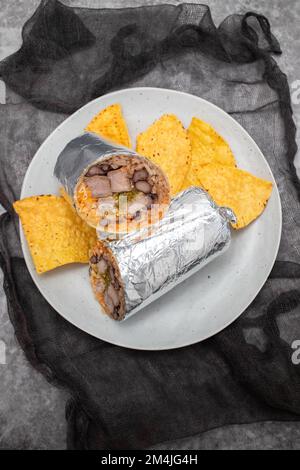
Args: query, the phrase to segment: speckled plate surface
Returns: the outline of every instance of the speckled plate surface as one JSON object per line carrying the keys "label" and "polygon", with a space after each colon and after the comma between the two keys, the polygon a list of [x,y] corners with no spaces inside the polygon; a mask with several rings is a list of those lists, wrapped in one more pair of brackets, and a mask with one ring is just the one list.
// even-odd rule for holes
{"label": "speckled plate surface", "polygon": [[103,108],[116,102],[121,103],[133,143],[137,134],[146,128],[163,113],[175,113],[187,127],[192,117],[196,116],[210,123],[229,143],[240,168],[251,171],[255,175],[272,181],[274,186],[271,198],[262,216],[244,230],[233,233],[231,246],[227,252],[177,287],[123,323],[115,322],[103,314],[92,293],[89,283],[87,265],[69,265],[40,276],[35,271],[24,235],[21,228],[21,242],[26,264],[35,283],[46,300],[66,319],[84,331],[108,342],[129,348],[151,350],[171,349],[186,346],[203,340],[219,332],[241,315],[263,286],[273,266],[278,250],[281,233],[281,206],[278,190],[268,163],[254,141],[238,123],[218,107],[196,96],[170,90],[154,88],[131,88],[107,94],[89,103],[67,119],[46,139],[32,160],[25,177],[21,194],[22,198],[39,194],[58,193],[59,184],[52,174],[58,154],[69,141],[80,134],[91,118]]}

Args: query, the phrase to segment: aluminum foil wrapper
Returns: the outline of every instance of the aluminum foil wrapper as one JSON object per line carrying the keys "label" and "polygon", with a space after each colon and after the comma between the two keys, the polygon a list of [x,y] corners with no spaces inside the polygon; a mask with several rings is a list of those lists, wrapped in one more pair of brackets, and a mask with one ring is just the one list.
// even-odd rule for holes
{"label": "aluminum foil wrapper", "polygon": [[118,155],[137,156],[139,155],[127,148],[109,142],[95,134],[86,132],[68,143],[58,157],[54,170],[54,174],[61,183],[74,203],[74,190],[79,178],[88,168],[91,164],[100,162],[109,157]]}
{"label": "aluminum foil wrapper", "polygon": [[229,208],[218,207],[204,190],[196,187],[192,187],[184,191],[174,198],[166,215],[161,221],[150,228],[126,235],[123,239],[110,243],[109,247],[119,267],[125,293],[126,312],[124,319],[128,318],[196,272],[212,260],[226,251],[229,246],[231,238],[230,221],[236,221],[233,213]]}

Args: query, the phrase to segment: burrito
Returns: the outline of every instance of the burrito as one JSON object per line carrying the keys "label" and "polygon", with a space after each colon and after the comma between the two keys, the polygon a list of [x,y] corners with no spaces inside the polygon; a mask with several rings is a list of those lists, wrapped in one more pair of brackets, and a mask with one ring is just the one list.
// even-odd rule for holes
{"label": "burrito", "polygon": [[123,320],[138,312],[145,306],[165,293],[187,278],[216,257],[225,252],[229,245],[231,237],[230,228],[230,222],[235,220],[234,215],[230,209],[217,206],[205,191],[197,187],[192,187],[178,194],[172,201],[165,217],[151,227],[145,228],[138,232],[128,234],[122,239],[109,243],[98,241],[90,254],[90,281],[95,296],[105,312],[114,320]]}
{"label": "burrito", "polygon": [[[128,149],[109,142],[92,133],[85,133],[67,144],[59,156],[55,168],[54,173],[70,197],[79,215],[91,226],[98,229],[98,234],[104,232],[112,234],[112,238],[119,238],[113,234],[127,233],[157,222],[164,214],[170,205],[170,190],[167,178],[161,169],[155,164],[149,160]],[[153,205],[160,210],[151,211]]]}

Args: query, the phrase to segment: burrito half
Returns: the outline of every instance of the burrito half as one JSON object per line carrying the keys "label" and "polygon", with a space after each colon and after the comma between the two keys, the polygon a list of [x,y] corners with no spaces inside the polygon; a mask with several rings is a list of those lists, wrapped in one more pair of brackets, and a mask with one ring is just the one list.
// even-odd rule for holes
{"label": "burrito half", "polygon": [[[117,238],[119,233],[125,234],[157,222],[164,214],[169,207],[170,199],[169,183],[163,171],[154,163],[130,150],[104,140],[95,134],[85,133],[71,141],[59,155],[54,172],[71,198],[78,213],[89,225],[97,229],[101,236],[102,232],[111,234],[112,238]],[[151,210],[152,206],[156,207],[155,211]]]}
{"label": "burrito half", "polygon": [[96,298],[108,315],[115,320],[122,320],[132,315],[180,283],[227,249],[231,240],[230,221],[234,220],[234,214],[228,209],[217,206],[206,192],[199,188],[193,187],[181,193],[172,200],[169,210],[165,217],[152,227],[127,235],[123,239],[110,243],[98,241],[90,255],[90,281]]}

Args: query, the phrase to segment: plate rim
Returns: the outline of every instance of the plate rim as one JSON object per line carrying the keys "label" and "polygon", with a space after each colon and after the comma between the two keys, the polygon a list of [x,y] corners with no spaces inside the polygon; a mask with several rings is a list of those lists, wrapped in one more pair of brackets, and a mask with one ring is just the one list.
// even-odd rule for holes
{"label": "plate rim", "polygon": [[[272,260],[266,278],[260,283],[259,287],[245,306],[244,309],[211,334],[206,334],[203,338],[193,341],[187,341],[179,345],[164,347],[147,347],[129,346],[120,342],[109,341],[101,338],[96,334],[76,324],[55,307],[51,301],[41,291],[35,278],[32,274],[32,268],[29,262],[31,257],[20,219],[19,220],[20,239],[22,251],[27,268],[35,285],[43,297],[55,311],[74,326],[85,333],[110,344],[128,349],[144,351],[161,351],[179,349],[193,345],[213,337],[225,329],[240,317],[254,300],[261,290],[268,279],[276,260],[281,240],[282,232],[282,207],[280,195],[277,184],[270,166],[267,160],[257,144],[250,134],[242,126],[242,125],[223,109],[211,102],[194,94],[173,89],[142,86],[144,87],[135,87],[119,89],[95,98],[87,103],[65,119],[49,134],[36,151],[32,159],[27,168],[22,184],[20,195],[20,199],[24,198],[24,192],[31,166],[33,166],[38,154],[47,143],[50,138],[64,126],[67,121],[73,119],[86,108],[105,97],[112,97],[121,93],[128,92],[141,92],[150,90],[156,92],[165,92],[177,95],[178,94],[185,96],[192,97],[205,103],[214,108],[217,112],[222,114],[231,120],[247,138],[259,153],[269,171],[272,178],[273,188],[272,192],[276,195],[279,219],[277,241]],[[26,245],[27,253],[24,248]]]}

